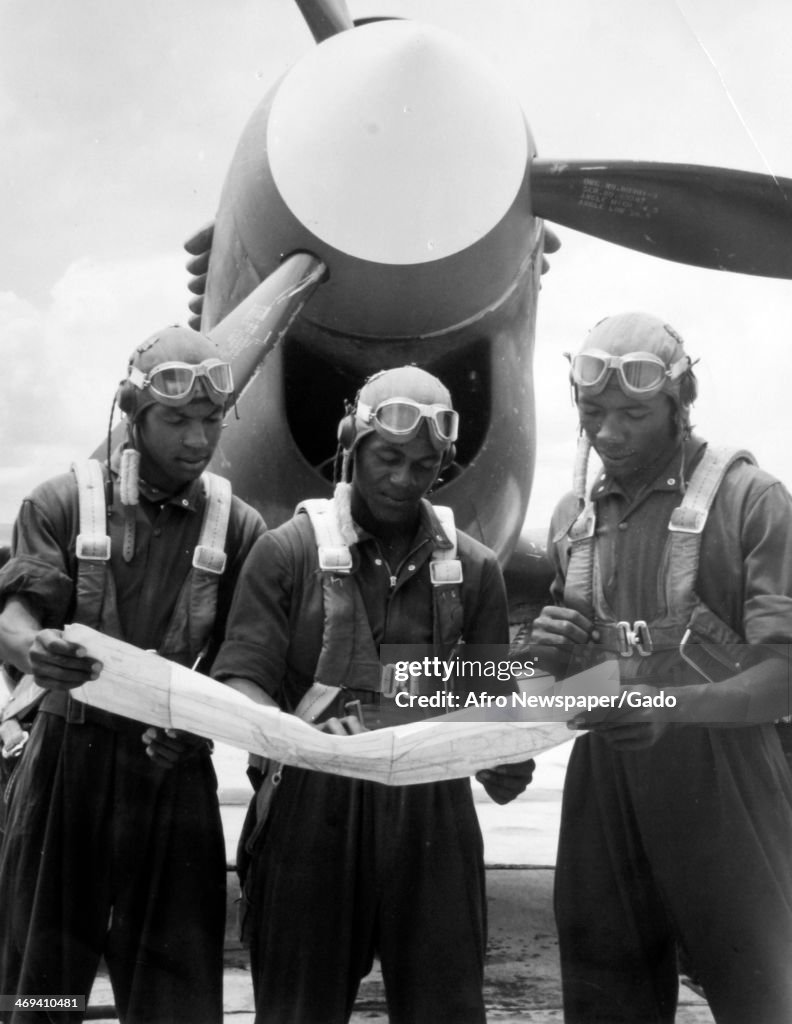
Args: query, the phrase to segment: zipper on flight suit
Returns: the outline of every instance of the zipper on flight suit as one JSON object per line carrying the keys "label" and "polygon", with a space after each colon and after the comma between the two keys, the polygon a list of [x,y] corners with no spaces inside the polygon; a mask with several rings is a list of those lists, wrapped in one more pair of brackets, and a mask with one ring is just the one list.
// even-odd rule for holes
{"label": "zipper on flight suit", "polygon": [[403,567],[428,541],[425,537],[413,548],[409,550],[397,566],[395,573],[392,568],[382,549],[379,540],[374,539],[379,556],[389,575],[389,584],[391,593],[395,590],[398,582],[399,575]]}

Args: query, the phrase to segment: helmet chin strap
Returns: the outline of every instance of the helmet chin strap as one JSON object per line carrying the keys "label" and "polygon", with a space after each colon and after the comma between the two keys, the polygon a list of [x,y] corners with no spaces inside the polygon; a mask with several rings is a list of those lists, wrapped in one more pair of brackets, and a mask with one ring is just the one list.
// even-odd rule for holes
{"label": "helmet chin strap", "polygon": [[342,453],[341,462],[340,482],[345,483],[351,482],[353,470],[353,450],[344,449]]}
{"label": "helmet chin strap", "polygon": [[126,448],[121,452],[120,469],[120,499],[123,507],[136,506],[139,501],[139,478],[140,452],[133,448]]}
{"label": "helmet chin strap", "polygon": [[585,432],[581,429],[579,435],[576,452],[573,474],[573,490],[581,510],[585,504],[587,492],[587,480],[589,459],[591,450],[591,443]]}

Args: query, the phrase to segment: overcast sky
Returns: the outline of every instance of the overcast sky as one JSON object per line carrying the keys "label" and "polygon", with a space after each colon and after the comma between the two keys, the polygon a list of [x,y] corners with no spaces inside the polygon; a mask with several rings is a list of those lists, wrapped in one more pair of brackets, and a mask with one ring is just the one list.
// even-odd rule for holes
{"label": "overcast sky", "polygon": [[[92,450],[105,433],[112,395],[132,347],[154,330],[188,316],[182,240],[212,217],[237,136],[267,87],[314,43],[292,0],[157,0],[5,1],[0,10],[0,226],[0,335],[2,339],[0,523],[12,521],[19,501],[34,483]],[[353,15],[395,13],[456,30],[493,59],[522,100],[541,157],[644,159],[722,165],[792,177],[792,5],[783,0],[597,0],[350,0]],[[641,308],[662,315],[683,334],[698,365],[701,395],[694,418],[704,436],[752,449],[766,467],[792,484],[788,366],[792,284],[687,268],[643,256],[561,229],[562,245],[543,284],[537,333],[538,463],[530,521],[541,526],[569,480],[575,428],[561,352],[578,345],[589,327],[606,314]]]}

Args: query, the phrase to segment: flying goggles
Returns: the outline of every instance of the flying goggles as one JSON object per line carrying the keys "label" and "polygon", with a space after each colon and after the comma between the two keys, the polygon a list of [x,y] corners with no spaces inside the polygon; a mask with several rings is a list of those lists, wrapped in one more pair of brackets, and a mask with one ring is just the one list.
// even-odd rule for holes
{"label": "flying goggles", "polygon": [[223,405],[233,393],[233,380],[230,364],[211,357],[197,365],[176,361],[159,364],[146,373],[134,366],[129,369],[129,381],[140,390],[148,389],[153,397],[162,404],[173,406],[180,406],[186,404],[191,400],[197,381],[202,378],[207,385],[205,394],[214,404]]}
{"label": "flying goggles", "polygon": [[382,438],[399,443],[405,443],[413,439],[418,433],[424,420],[428,423],[430,439],[436,448],[446,448],[457,439],[459,418],[457,412],[443,404],[424,405],[408,398],[390,398],[382,401],[374,408],[363,402],[357,402],[356,417],[363,425],[372,427]]}
{"label": "flying goggles", "polygon": [[571,364],[570,376],[572,383],[589,394],[597,395],[605,388],[610,372],[615,371],[620,387],[625,394],[649,398],[660,392],[668,384],[676,380],[691,367],[690,358],[686,354],[668,367],[662,359],[652,353],[638,352],[615,356],[602,350],[590,349],[572,357],[569,353],[565,353]]}

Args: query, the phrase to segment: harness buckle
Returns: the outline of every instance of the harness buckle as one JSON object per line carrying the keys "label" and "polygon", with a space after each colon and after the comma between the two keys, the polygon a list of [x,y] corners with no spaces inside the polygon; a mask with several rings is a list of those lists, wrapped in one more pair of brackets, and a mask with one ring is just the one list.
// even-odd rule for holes
{"label": "harness buckle", "polygon": [[632,630],[629,622],[625,621],[621,621],[616,624],[618,635],[619,655],[622,657],[630,657],[632,653]]}
{"label": "harness buckle", "polygon": [[381,695],[387,698],[394,698],[400,688],[395,679],[395,664],[386,664],[382,666],[380,685],[380,691]]}
{"label": "harness buckle", "polygon": [[633,626],[633,642],[639,654],[643,657],[647,657],[651,655],[653,645],[650,630],[645,620],[636,620]]}
{"label": "harness buckle", "polygon": [[649,657],[652,653],[652,642],[650,630],[645,620],[636,620],[632,625],[627,621],[622,620],[616,624],[618,633],[619,655],[623,657],[631,657],[635,649],[641,657]]}
{"label": "harness buckle", "polygon": [[353,570],[353,561],[350,549],[345,546],[318,545],[318,561],[320,570],[324,572],[330,572],[349,575]]}
{"label": "harness buckle", "polygon": [[194,568],[218,575],[222,575],[226,568],[227,558],[225,551],[220,548],[215,548],[200,544],[197,544],[194,550],[192,564]]}
{"label": "harness buckle", "polygon": [[458,558],[440,559],[433,558],[430,562],[429,567],[431,582],[433,586],[448,585],[460,585],[463,581],[463,576],[462,563]]}
{"label": "harness buckle", "polygon": [[76,540],[75,554],[78,560],[89,561],[109,561],[111,554],[111,543],[109,535],[79,533]]}

